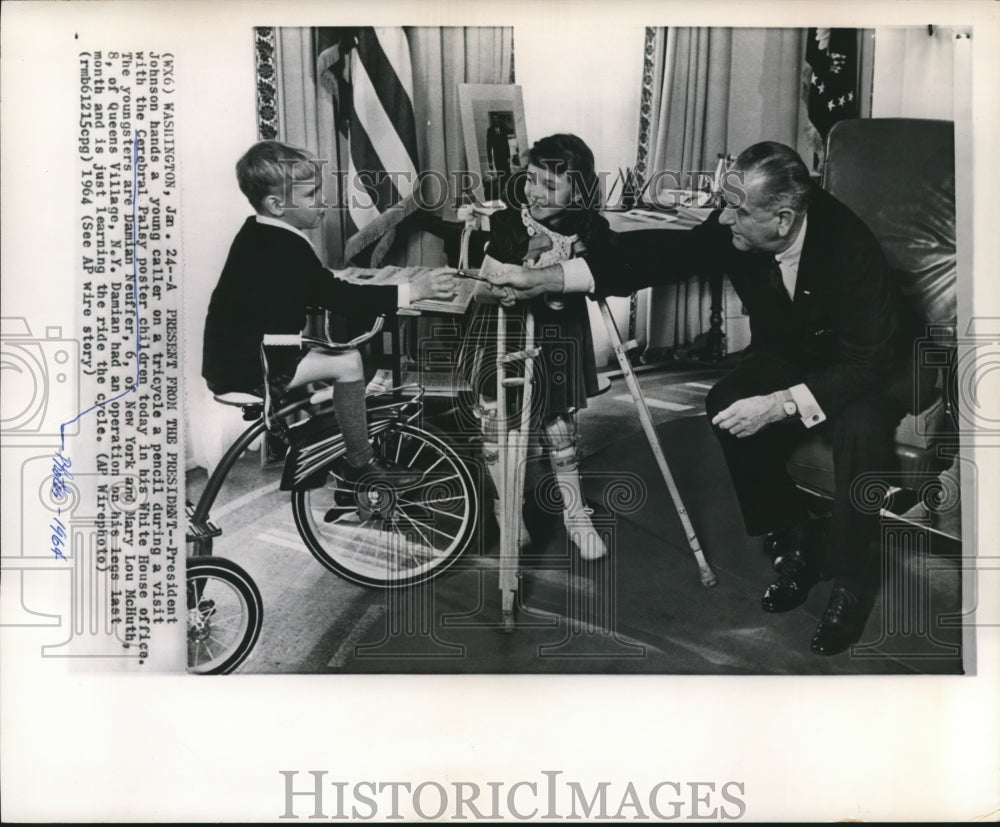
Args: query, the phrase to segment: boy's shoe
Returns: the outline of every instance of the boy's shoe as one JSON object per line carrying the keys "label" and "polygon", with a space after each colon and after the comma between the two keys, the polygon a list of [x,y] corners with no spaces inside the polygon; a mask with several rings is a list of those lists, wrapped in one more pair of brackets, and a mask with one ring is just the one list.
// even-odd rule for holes
{"label": "boy's shoe", "polygon": [[402,467],[389,460],[376,455],[366,465],[357,468],[344,461],[342,475],[345,482],[355,485],[371,485],[381,483],[397,488],[405,488],[416,484],[422,477],[422,473]]}

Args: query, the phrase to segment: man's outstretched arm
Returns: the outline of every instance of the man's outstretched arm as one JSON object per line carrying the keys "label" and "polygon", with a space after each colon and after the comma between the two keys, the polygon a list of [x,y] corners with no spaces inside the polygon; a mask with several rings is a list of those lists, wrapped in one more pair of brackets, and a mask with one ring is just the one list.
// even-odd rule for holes
{"label": "man's outstretched arm", "polygon": [[503,301],[528,299],[544,293],[593,293],[598,296],[627,295],[642,288],[676,282],[695,274],[705,274],[720,268],[719,257],[732,244],[727,230],[719,225],[715,215],[699,227],[689,230],[654,230],[623,233],[607,245],[603,245],[581,257],[533,271],[516,265],[485,266],[480,273],[492,283],[495,294]]}

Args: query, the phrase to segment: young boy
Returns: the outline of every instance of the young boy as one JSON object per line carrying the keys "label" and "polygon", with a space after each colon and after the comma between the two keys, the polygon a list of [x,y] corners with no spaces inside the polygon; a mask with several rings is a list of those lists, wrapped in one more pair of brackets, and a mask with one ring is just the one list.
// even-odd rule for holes
{"label": "young boy", "polygon": [[[304,327],[306,308],[323,307],[342,317],[385,313],[422,298],[448,298],[454,293],[454,278],[441,274],[427,274],[402,287],[359,286],[340,280],[324,267],[304,231],[318,227],[325,212],[311,153],[276,141],[262,141],[252,146],[236,164],[237,182],[257,214],[248,218],[234,240],[208,310],[204,338],[202,374],[213,394],[240,391],[264,396],[265,387],[259,351],[264,334],[299,334]],[[271,388],[281,391],[322,380],[334,382],[333,406],[346,443],[347,480],[410,485],[401,469],[375,454],[367,437],[364,372],[360,353],[355,350],[334,354],[308,350],[268,359]]]}

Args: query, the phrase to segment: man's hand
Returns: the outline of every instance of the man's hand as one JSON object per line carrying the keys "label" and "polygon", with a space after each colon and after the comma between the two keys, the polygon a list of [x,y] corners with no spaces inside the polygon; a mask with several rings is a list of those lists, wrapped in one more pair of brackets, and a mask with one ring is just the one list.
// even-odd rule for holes
{"label": "man's hand", "polygon": [[561,293],[563,289],[563,272],[561,266],[557,265],[538,269],[528,269],[514,264],[503,264],[487,256],[479,275],[489,281],[491,291],[503,304],[508,305],[517,300],[526,300],[545,293]]}
{"label": "man's hand", "polygon": [[420,274],[412,279],[410,283],[410,301],[419,301],[424,299],[449,300],[455,295],[456,283],[454,275],[446,269],[441,269]]}
{"label": "man's hand", "polygon": [[776,393],[763,396],[756,396],[738,400],[712,418],[712,424],[728,432],[739,439],[751,436],[767,425],[784,419],[785,415],[780,395]]}

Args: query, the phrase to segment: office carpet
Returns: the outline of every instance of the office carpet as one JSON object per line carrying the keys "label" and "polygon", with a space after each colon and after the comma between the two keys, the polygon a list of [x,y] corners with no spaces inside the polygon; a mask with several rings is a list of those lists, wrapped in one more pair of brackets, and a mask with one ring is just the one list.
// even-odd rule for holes
{"label": "office carpet", "polygon": [[[763,613],[758,600],[774,574],[756,539],[746,537],[720,451],[703,414],[701,399],[714,378],[706,373],[666,382],[659,376],[642,377],[663,447],[702,548],[718,576],[718,586],[703,588],[682,527],[620,380],[580,419],[586,495],[595,510],[594,521],[612,551],[602,560],[586,564],[569,546],[543,461],[534,461],[524,515],[533,539],[522,558],[516,631],[508,635],[499,631],[498,534],[488,503],[472,545],[449,572],[426,585],[399,591],[368,590],[342,581],[311,558],[296,533],[285,495],[277,491],[275,469],[242,471],[254,480],[256,495],[232,499],[216,553],[230,556],[251,572],[264,596],[265,618],[260,642],[240,671],[254,673],[339,673],[710,674],[818,674],[958,673],[962,669],[958,549],[926,531],[886,523],[886,583],[858,648],[828,659],[811,654],[808,643],[828,597],[829,584],[818,585],[801,608],[780,616]],[[475,450],[459,444],[476,469]]]}

